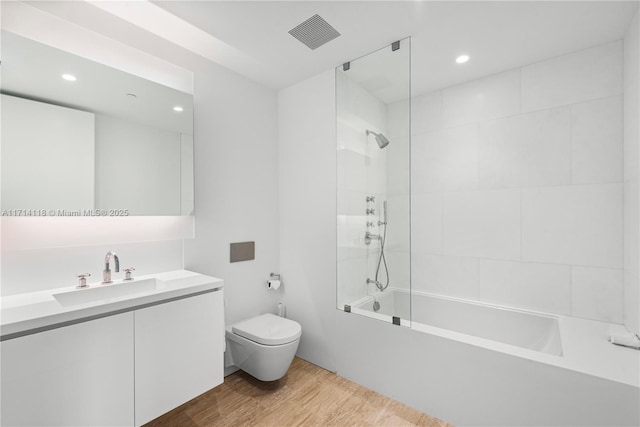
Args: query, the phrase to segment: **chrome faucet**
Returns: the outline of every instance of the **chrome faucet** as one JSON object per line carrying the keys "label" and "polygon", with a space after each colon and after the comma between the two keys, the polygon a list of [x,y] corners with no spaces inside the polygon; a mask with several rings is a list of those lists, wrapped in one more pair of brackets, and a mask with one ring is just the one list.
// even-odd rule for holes
{"label": "chrome faucet", "polygon": [[115,272],[119,272],[119,259],[116,253],[109,251],[105,256],[105,268],[103,271],[103,284],[112,283],[111,277],[110,262],[112,255],[114,259]]}

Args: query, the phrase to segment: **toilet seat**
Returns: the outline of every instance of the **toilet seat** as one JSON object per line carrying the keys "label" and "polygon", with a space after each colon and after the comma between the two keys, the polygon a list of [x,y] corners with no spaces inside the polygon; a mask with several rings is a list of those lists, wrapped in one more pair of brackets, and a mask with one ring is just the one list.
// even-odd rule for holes
{"label": "toilet seat", "polygon": [[230,328],[234,334],[263,345],[268,345],[272,346],[286,344],[297,340],[301,335],[301,326],[297,322],[268,313],[236,323]]}

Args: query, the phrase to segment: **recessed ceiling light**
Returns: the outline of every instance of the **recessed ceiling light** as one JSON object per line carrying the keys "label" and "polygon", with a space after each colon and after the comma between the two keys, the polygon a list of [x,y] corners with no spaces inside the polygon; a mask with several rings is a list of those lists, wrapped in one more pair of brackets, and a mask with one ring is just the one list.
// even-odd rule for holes
{"label": "recessed ceiling light", "polygon": [[181,112],[183,111],[183,107],[179,106],[175,106],[174,105],[173,110],[177,112]]}
{"label": "recessed ceiling light", "polygon": [[137,98],[137,95],[133,93],[127,93],[126,95],[129,99],[133,99]]}
{"label": "recessed ceiling light", "polygon": [[77,79],[74,75],[66,73],[62,75],[62,77],[63,79],[68,81],[72,81],[72,82],[77,80]]}
{"label": "recessed ceiling light", "polygon": [[460,64],[465,63],[471,58],[467,55],[461,55],[456,58],[456,63]]}

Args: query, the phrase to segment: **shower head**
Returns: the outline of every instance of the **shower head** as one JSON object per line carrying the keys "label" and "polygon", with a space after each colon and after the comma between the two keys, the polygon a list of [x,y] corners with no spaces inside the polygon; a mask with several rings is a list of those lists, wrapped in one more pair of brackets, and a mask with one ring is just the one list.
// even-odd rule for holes
{"label": "shower head", "polygon": [[381,133],[376,133],[372,131],[368,130],[366,131],[367,135],[371,134],[374,135],[376,141],[379,146],[380,150],[384,148],[389,144],[389,140]]}

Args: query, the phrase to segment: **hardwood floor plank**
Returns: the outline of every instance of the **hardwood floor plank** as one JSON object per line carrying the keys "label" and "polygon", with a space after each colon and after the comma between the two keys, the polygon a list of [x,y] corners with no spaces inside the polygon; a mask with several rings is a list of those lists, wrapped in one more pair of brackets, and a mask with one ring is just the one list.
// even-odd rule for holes
{"label": "hardwood floor plank", "polygon": [[272,427],[297,426],[409,426],[454,427],[444,422],[366,388],[296,357],[285,377],[274,382],[262,382],[241,371],[226,377],[223,384],[148,423],[144,427],[190,427],[239,426]]}

